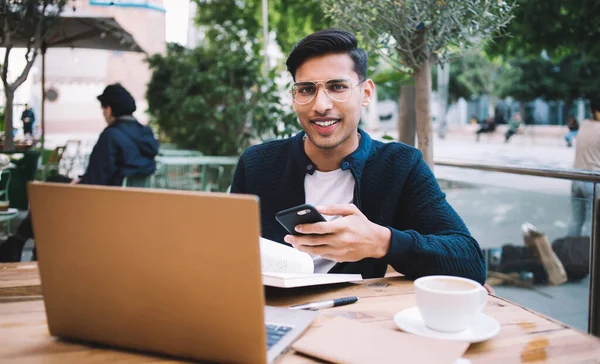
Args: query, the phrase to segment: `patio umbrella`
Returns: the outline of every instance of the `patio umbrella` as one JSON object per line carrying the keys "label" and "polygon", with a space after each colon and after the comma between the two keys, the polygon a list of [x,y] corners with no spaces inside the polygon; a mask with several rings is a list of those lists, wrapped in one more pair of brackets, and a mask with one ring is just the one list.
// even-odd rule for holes
{"label": "patio umbrella", "polygon": [[[45,136],[45,100],[46,96],[45,87],[45,53],[48,48],[78,48],[112,50],[121,51],[141,52],[145,53],[143,49],[138,45],[133,36],[122,28],[115,19],[111,17],[91,16],[80,16],[72,14],[73,15],[61,15],[51,30],[41,48],[42,56],[42,74],[41,78],[42,90],[42,107],[41,114],[42,144]],[[27,47],[27,37],[20,37],[16,34],[13,41],[15,47]]]}

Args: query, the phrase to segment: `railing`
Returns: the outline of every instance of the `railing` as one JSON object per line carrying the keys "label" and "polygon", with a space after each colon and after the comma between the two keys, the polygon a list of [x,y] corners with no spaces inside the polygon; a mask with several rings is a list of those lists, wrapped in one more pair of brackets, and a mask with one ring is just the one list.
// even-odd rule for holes
{"label": "railing", "polygon": [[437,160],[434,165],[439,166],[485,171],[540,177],[562,179],[589,182],[594,183],[594,189],[592,203],[592,226],[590,250],[590,274],[589,297],[588,329],[589,333],[600,337],[600,249],[598,242],[600,236],[600,206],[597,202],[597,197],[596,186],[600,181],[600,172],[596,172],[592,171],[588,172],[563,169],[537,168],[514,166],[489,165],[485,164],[456,161]]}

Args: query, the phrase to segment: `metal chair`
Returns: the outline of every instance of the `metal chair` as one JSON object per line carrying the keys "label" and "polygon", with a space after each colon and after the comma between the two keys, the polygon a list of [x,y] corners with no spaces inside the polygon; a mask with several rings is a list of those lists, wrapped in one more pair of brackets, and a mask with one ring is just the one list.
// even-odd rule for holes
{"label": "metal chair", "polygon": [[0,201],[9,201],[9,188],[11,177],[11,173],[10,169],[4,169],[0,171]]}
{"label": "metal chair", "polygon": [[64,152],[67,146],[57,146],[52,152],[49,157],[46,163],[43,167],[37,170],[41,170],[41,180],[46,180],[51,171],[55,171],[57,174],[59,169],[59,164],[62,158]]}
{"label": "metal chair", "polygon": [[[11,176],[11,170],[7,168],[0,171],[0,200],[5,204],[9,204],[9,191]],[[12,213],[10,209],[0,214],[0,225],[6,236],[10,236],[11,220],[17,216],[18,212],[14,208]]]}
{"label": "metal chair", "polygon": [[133,175],[135,176],[125,176],[123,180],[122,187],[148,188],[154,187],[154,175],[144,176],[139,176]]}

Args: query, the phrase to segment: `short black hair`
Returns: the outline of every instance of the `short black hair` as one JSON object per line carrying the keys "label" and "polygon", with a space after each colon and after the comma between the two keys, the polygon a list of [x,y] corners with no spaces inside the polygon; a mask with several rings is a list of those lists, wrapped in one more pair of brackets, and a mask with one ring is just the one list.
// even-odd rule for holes
{"label": "short black hair", "polygon": [[286,61],[287,68],[294,80],[297,69],[307,60],[313,57],[329,54],[347,54],[352,60],[354,64],[353,70],[358,74],[360,81],[364,81],[367,75],[368,59],[367,53],[362,49],[358,47],[358,42],[354,34],[345,30],[335,29],[326,29],[314,33],[307,36],[301,40],[293,47],[291,52]]}
{"label": "short black hair", "polygon": [[110,106],[114,117],[117,117],[125,115],[132,115],[136,110],[135,100],[129,92],[119,83],[115,83],[107,86],[101,95],[97,96],[97,98],[100,102],[103,108]]}

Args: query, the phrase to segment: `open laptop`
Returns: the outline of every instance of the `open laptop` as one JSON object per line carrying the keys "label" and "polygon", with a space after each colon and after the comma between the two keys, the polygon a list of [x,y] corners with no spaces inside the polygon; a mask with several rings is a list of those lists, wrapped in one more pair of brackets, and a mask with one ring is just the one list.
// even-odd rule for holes
{"label": "open laptop", "polygon": [[256,197],[250,196],[194,192],[38,183],[28,184],[28,191],[49,331],[54,336],[164,354],[177,357],[224,362],[273,362],[309,325],[317,313],[265,306],[261,276],[259,246],[259,204]]}

